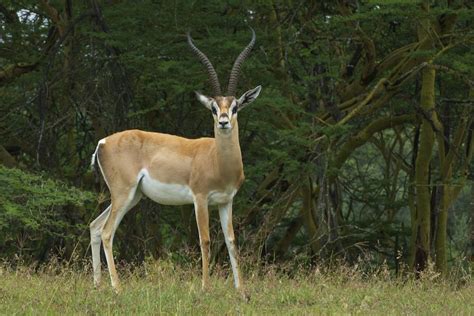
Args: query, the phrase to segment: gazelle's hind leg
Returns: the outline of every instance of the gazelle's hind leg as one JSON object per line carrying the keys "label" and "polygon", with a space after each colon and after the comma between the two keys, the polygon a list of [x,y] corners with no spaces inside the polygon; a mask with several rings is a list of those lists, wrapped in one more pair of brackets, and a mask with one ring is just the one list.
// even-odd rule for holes
{"label": "gazelle's hind leg", "polygon": [[113,195],[110,213],[102,230],[102,240],[112,285],[116,292],[120,291],[120,285],[114,262],[112,248],[115,232],[124,216],[130,209],[138,203],[142,196],[141,192],[137,192],[137,186],[133,186],[129,191],[128,194],[122,195]]}
{"label": "gazelle's hind leg", "polygon": [[94,280],[94,284],[97,288],[100,284],[101,280],[101,270],[100,255],[101,237],[102,229],[109,214],[112,205],[109,205],[90,225],[91,246],[92,256],[93,272]]}

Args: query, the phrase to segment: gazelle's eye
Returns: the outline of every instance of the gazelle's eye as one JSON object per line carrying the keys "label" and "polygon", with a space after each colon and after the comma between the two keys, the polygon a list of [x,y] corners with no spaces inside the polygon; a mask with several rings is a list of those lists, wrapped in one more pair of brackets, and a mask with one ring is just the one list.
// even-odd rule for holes
{"label": "gazelle's eye", "polygon": [[211,109],[211,110],[213,114],[213,115],[217,115],[217,111],[215,107],[213,105]]}
{"label": "gazelle's eye", "polygon": [[234,106],[233,110],[232,108],[232,114],[238,113],[237,112],[237,106]]}

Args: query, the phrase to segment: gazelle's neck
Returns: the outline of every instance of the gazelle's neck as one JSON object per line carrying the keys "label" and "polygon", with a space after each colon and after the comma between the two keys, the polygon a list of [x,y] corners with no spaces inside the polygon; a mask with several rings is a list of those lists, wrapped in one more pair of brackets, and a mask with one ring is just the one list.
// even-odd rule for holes
{"label": "gazelle's neck", "polygon": [[216,147],[217,162],[220,174],[224,176],[229,176],[231,177],[236,176],[240,176],[243,169],[242,159],[240,146],[239,141],[239,136],[238,125],[236,121],[231,131],[227,131],[220,129],[216,127],[214,128]]}

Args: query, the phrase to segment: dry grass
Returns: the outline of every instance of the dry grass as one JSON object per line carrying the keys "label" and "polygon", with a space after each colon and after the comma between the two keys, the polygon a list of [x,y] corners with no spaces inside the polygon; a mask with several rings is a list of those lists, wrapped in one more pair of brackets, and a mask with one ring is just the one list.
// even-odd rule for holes
{"label": "dry grass", "polygon": [[249,303],[244,303],[232,288],[232,278],[228,276],[228,268],[215,268],[211,277],[212,289],[205,293],[200,290],[200,272],[198,268],[177,266],[168,261],[150,261],[139,267],[120,269],[124,291],[117,295],[110,288],[107,276],[104,272],[104,286],[97,290],[92,287],[92,275],[89,267],[62,267],[54,262],[38,271],[23,267],[14,269],[5,265],[0,268],[0,313],[5,315],[22,314],[151,314],[202,314],[207,315],[240,314],[262,315],[277,314],[291,315],[314,314],[435,314],[466,315],[474,313],[474,283],[469,275],[451,280],[443,280],[435,272],[428,272],[419,280],[393,278],[385,268],[366,274],[358,268],[341,266],[330,271],[302,270],[289,276],[273,267],[252,270],[245,273],[247,289],[252,298]]}

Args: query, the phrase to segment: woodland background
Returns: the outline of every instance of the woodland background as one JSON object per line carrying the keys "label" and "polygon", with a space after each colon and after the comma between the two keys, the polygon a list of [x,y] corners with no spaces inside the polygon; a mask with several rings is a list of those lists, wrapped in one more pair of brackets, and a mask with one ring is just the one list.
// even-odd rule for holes
{"label": "woodland background", "polygon": [[[257,46],[243,66],[239,86],[239,94],[260,84],[264,87],[257,101],[240,114],[240,135],[247,180],[236,197],[234,220],[241,255],[258,263],[311,265],[342,260],[351,264],[362,262],[387,265],[398,273],[403,265],[411,271],[421,272],[431,261],[442,274],[454,266],[468,267],[474,256],[474,86],[474,5],[469,1],[350,0],[328,1],[242,1],[1,0],[0,9],[0,255],[2,260],[43,263],[54,257],[64,260],[90,257],[88,224],[108,205],[106,186],[97,185],[88,165],[98,140],[116,131],[133,128],[170,133],[192,138],[212,135],[212,117],[195,99],[193,90],[210,93],[205,71],[187,45],[185,33],[190,29],[197,45],[208,55],[224,83],[235,58],[250,39],[249,25],[256,29]],[[145,199],[123,219],[114,243],[117,258],[126,262],[139,262],[146,258],[171,258],[179,262],[199,261],[198,236],[192,207],[164,207]],[[227,255],[216,212],[211,215],[213,261],[227,262]]]}

